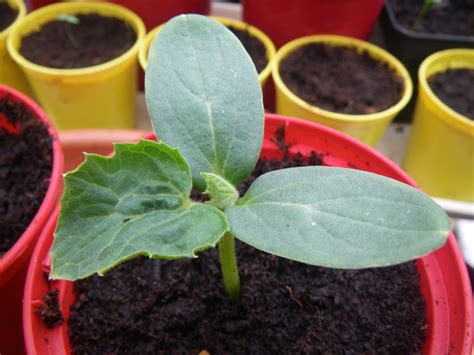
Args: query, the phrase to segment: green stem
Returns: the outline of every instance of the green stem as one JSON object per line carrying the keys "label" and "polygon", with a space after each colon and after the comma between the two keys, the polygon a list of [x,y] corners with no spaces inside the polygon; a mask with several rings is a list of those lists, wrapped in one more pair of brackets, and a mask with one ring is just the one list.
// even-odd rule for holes
{"label": "green stem", "polygon": [[224,286],[227,293],[231,299],[235,302],[240,299],[240,280],[238,272],[237,261],[235,251],[235,239],[231,232],[227,232],[221,239],[219,242],[219,255],[220,259],[221,271],[223,276]]}
{"label": "green stem", "polygon": [[412,26],[412,30],[416,30],[416,29],[422,20],[426,15],[433,2],[432,0],[425,0],[423,4],[423,6],[414,22]]}

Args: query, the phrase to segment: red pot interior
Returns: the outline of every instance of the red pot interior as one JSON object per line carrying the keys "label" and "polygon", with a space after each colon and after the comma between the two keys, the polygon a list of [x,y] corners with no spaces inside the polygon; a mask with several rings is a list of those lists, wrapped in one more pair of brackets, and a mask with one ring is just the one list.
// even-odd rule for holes
{"label": "red pot interior", "polygon": [[0,258],[0,353],[12,354],[17,353],[23,348],[22,325],[21,313],[23,289],[30,258],[37,240],[41,232],[56,204],[61,190],[61,176],[63,159],[61,147],[52,123],[40,107],[30,99],[17,91],[6,86],[0,85],[0,99],[8,95],[10,101],[19,102],[29,109],[40,120],[46,123],[49,127],[49,132],[53,140],[52,146],[53,150],[53,166],[48,190],[38,211],[26,230],[10,250]]}
{"label": "red pot interior", "polygon": [[[437,251],[418,260],[417,265],[420,275],[422,293],[426,301],[426,309],[429,326],[427,337],[423,350],[424,354],[457,353],[468,352],[471,336],[471,291],[466,269],[455,239],[451,233],[445,246]],[[294,144],[289,151],[307,154],[312,150],[326,155],[324,160],[326,165],[341,167],[353,167],[381,174],[415,186],[414,182],[399,168],[374,150],[341,133],[325,127],[304,121],[266,114],[265,138],[261,155],[270,158],[280,156],[278,149],[271,139],[275,130],[283,124],[286,128],[286,141]],[[35,313],[35,308],[41,304],[41,299],[48,290],[48,286],[44,278],[44,272],[49,273],[50,263],[48,255],[51,245],[56,218],[51,218],[34,253],[30,266],[24,297],[24,328],[27,351],[32,354],[71,352],[70,348],[66,324],[48,330]],[[69,307],[74,302],[73,283],[63,281],[53,281],[50,286],[60,291],[60,308],[67,320],[69,314]],[[153,138],[150,133],[147,138]]]}
{"label": "red pot interior", "polygon": [[316,34],[332,34],[343,35],[367,40],[383,5],[383,0],[295,0],[291,1],[285,0],[242,0],[244,21],[250,23],[263,31],[270,37],[277,47],[279,47],[295,38]]}

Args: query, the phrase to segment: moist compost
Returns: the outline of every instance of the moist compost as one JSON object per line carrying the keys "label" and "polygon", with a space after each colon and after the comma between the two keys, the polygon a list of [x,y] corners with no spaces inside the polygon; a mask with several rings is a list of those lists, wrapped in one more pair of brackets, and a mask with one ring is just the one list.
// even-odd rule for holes
{"label": "moist compost", "polygon": [[[237,241],[237,251],[242,287],[242,299],[234,305],[225,294],[216,249],[205,251],[197,258],[169,262],[139,258],[123,264],[109,272],[103,277],[92,277],[75,283],[77,301],[71,308],[71,317],[69,321],[70,338],[75,353],[198,353],[205,350],[211,354],[344,353],[418,353],[425,338],[424,302],[419,292],[419,280],[414,262],[391,267],[351,271],[344,271],[315,267],[277,257],[257,250]],[[321,164],[321,157],[314,152],[307,161],[300,155],[291,158],[286,152],[283,161],[259,160],[251,180],[265,172],[286,167]],[[248,180],[241,188],[241,193],[250,185]],[[284,151],[289,150],[278,140]]]}
{"label": "moist compost", "polygon": [[474,69],[449,69],[444,72],[436,74],[428,78],[428,83],[431,89],[439,99],[455,111],[473,120],[474,120]]}
{"label": "moist compost", "polygon": [[268,63],[268,60],[266,56],[266,49],[263,43],[256,37],[252,36],[248,30],[241,30],[236,28],[232,26],[226,26],[240,41],[250,56],[255,66],[258,73],[261,73]]}
{"label": "moist compost", "polygon": [[[34,116],[35,115],[21,104],[11,101],[7,95],[0,100],[0,218],[0,253],[6,252],[17,240],[27,228],[37,212],[47,191],[51,174],[53,161],[52,140],[48,132],[48,127]],[[3,117],[8,121],[6,126],[3,122]]]}
{"label": "moist compost", "polygon": [[64,322],[64,320],[60,311],[58,301],[59,293],[58,289],[53,291],[49,291],[43,298],[43,304],[35,310],[40,317],[46,325],[50,329]]}
{"label": "moist compost", "polygon": [[370,114],[385,110],[399,101],[402,95],[403,87],[403,80],[386,64],[374,59],[366,52],[359,53],[355,48],[328,45],[320,43],[312,43],[298,49],[291,53],[282,62],[280,66],[280,76],[290,91],[310,104],[329,111],[348,114]]}
{"label": "moist compost", "polygon": [[133,28],[123,21],[117,18],[101,16],[97,14],[86,14],[88,15],[66,16],[62,19],[55,20],[46,24],[38,31],[30,34],[22,39],[20,51],[23,56],[32,62],[47,67],[65,69],[71,69],[89,67],[109,61],[123,54],[133,46],[136,40],[137,36]]}
{"label": "moist compost", "polygon": [[433,4],[424,16],[418,21],[418,17],[423,6],[424,0],[390,0],[390,4],[398,23],[407,29],[418,32],[470,36],[474,35],[474,2],[471,0],[445,0],[438,4]]}
{"label": "moist compost", "polygon": [[1,32],[12,24],[18,15],[18,10],[14,9],[11,7],[5,2],[0,1],[0,32]]}

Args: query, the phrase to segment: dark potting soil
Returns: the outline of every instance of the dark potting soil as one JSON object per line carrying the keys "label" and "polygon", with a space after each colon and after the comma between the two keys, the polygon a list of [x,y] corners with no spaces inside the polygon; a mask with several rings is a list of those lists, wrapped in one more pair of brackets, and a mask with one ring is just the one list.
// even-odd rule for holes
{"label": "dark potting soil", "polygon": [[[137,37],[133,28],[123,21],[112,17],[106,17],[96,14],[71,16],[67,20],[57,20],[47,23],[38,31],[30,34],[22,39],[20,51],[23,56],[32,62],[46,67],[68,69],[89,67],[109,61],[123,54],[133,46]],[[78,23],[73,23],[74,19],[78,19]]]}
{"label": "dark potting soil", "polygon": [[455,111],[473,120],[474,120],[474,69],[449,69],[444,72],[436,74],[428,78],[428,83],[431,89],[439,99]]}
{"label": "dark potting soil", "polygon": [[268,63],[268,60],[266,56],[266,49],[264,45],[258,38],[251,35],[249,31],[241,30],[231,26],[226,27],[239,39],[254,63],[258,73],[261,73]]}
{"label": "dark potting soil", "polygon": [[64,319],[60,311],[58,299],[59,295],[59,290],[50,291],[43,297],[43,304],[35,310],[36,312],[41,318],[48,328],[52,328],[59,324],[63,323]]}
{"label": "dark potting soil", "polygon": [[17,10],[10,7],[6,2],[1,2],[0,0],[0,32],[1,32],[12,24],[16,18],[18,14]]}
{"label": "dark potting soil", "polygon": [[313,105],[329,111],[348,114],[369,114],[385,110],[399,101],[403,90],[403,80],[390,68],[386,64],[376,60],[365,52],[359,53],[352,48],[313,43],[296,50],[283,60],[280,66],[280,74],[285,84],[294,94]]}
{"label": "dark potting soil", "polygon": [[[225,294],[216,249],[209,250],[200,254],[199,258],[167,262],[142,258],[138,258],[119,266],[106,274],[103,278],[95,276],[75,283],[77,301],[71,308],[71,317],[69,321],[70,338],[75,353],[195,353],[206,351],[212,354],[335,353],[418,353],[425,338],[424,302],[419,292],[419,281],[414,262],[398,266],[354,271],[345,271],[314,267],[274,256],[237,242],[237,251],[242,287],[242,299],[234,305]],[[309,164],[299,156],[293,159],[286,156],[282,162],[260,160],[254,172],[255,176],[274,169]],[[321,164],[321,157],[312,153],[310,164]]]}
{"label": "dark potting soil", "polygon": [[422,19],[418,21],[418,17],[423,6],[424,0],[390,0],[390,4],[394,12],[396,18],[400,25],[410,30],[427,33],[459,35],[470,36],[474,35],[474,1],[470,0],[445,0],[438,4],[433,4]]}
{"label": "dark potting soil", "polygon": [[[0,253],[6,252],[17,240],[26,229],[37,212],[42,202],[47,190],[52,169],[53,156],[52,149],[52,142],[46,125],[35,118],[33,114],[21,104],[10,101],[6,96],[0,100],[0,243]],[[11,129],[5,129],[4,118],[7,118],[8,126],[18,131],[16,135]]]}

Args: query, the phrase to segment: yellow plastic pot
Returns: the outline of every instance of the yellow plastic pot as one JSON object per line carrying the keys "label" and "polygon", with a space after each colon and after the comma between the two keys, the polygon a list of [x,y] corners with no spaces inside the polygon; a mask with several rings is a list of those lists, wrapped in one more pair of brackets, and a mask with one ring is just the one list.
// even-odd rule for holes
{"label": "yellow plastic pot", "polygon": [[26,14],[26,8],[22,0],[6,0],[6,2],[9,6],[18,10],[18,15],[14,22],[7,28],[0,32],[0,83],[14,88],[26,94],[26,95],[31,96],[31,90],[25,76],[19,67],[12,59],[8,53],[7,48],[7,39],[12,30]]}
{"label": "yellow plastic pot", "polygon": [[[143,23],[137,15],[123,7],[109,3],[95,2],[86,3],[60,3],[44,7],[26,16],[12,31],[8,40],[8,50],[13,59],[17,62],[26,74],[36,97],[60,130],[88,128],[135,128],[135,104],[137,80],[137,59],[138,51],[145,33],[145,28]],[[135,31],[137,35],[137,41],[127,52],[112,60],[102,64],[85,68],[75,69],[63,69],[49,68],[32,63],[21,55],[19,51],[22,38],[30,33],[38,30],[45,24],[55,19],[60,15],[75,14],[97,13],[104,16],[115,17],[121,19],[130,25]]]}
{"label": "yellow plastic pot", "polygon": [[426,192],[433,196],[470,202],[474,202],[474,121],[454,111],[434,95],[427,82],[427,78],[437,73],[456,68],[469,68],[474,69],[474,49],[451,49],[432,54],[423,61],[418,72],[418,95],[410,139],[403,165],[405,169]]}
{"label": "yellow plastic pot", "polygon": [[[228,18],[211,16],[212,18],[226,26],[231,26],[240,30],[245,30],[262,42],[266,49],[266,55],[268,63],[264,69],[259,74],[259,79],[262,87],[264,86],[271,73],[272,61],[276,51],[276,49],[273,43],[268,36],[257,28],[244,22]],[[161,29],[163,25],[160,25],[147,34],[139,53],[139,61],[143,70],[145,70],[147,65],[147,60],[149,49],[154,38]]]}
{"label": "yellow plastic pot", "polygon": [[[396,58],[381,48],[367,42],[348,37],[331,35],[316,35],[299,38],[288,43],[279,49],[273,62],[272,73],[276,89],[276,113],[283,115],[297,117],[325,125],[346,133],[371,146],[374,147],[388,125],[410,100],[412,93],[412,82],[406,69]],[[400,100],[394,105],[383,111],[371,114],[353,115],[333,112],[311,105],[291,92],[283,81],[279,72],[281,64],[289,54],[310,43],[323,43],[334,46],[341,46],[354,48],[360,52],[365,51],[375,59],[388,64],[403,80],[404,89]]]}

